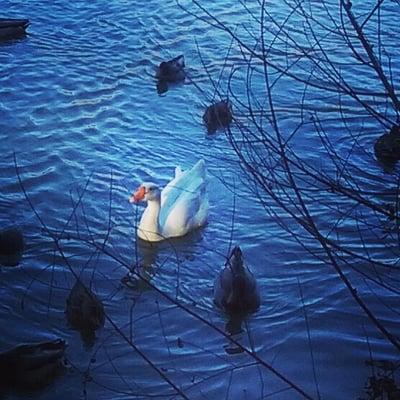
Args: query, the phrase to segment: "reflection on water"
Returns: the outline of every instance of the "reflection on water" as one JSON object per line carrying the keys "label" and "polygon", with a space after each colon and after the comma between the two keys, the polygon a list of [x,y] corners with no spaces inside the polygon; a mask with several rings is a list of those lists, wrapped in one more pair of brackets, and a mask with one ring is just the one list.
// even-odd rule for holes
{"label": "reflection on water", "polygon": [[[376,358],[393,360],[393,349],[376,333],[320,253],[310,254],[274,221],[275,214],[293,231],[296,223],[268,202],[265,209],[258,204],[222,131],[207,139],[202,117],[206,106],[218,100],[208,76],[225,81],[226,75],[237,69],[232,85],[247,99],[242,87],[251,71],[240,72],[241,52],[237,48],[228,60],[224,59],[230,43],[223,32],[211,28],[184,11],[173,1],[126,2],[121,0],[78,2],[39,0],[33,8],[31,2],[4,0],[1,8],[10,15],[28,16],[32,22],[27,39],[0,46],[0,147],[0,228],[17,225],[23,231],[27,246],[18,268],[0,268],[1,308],[0,351],[24,342],[45,341],[58,336],[69,343],[66,351],[73,372],[61,377],[47,390],[36,394],[39,399],[69,398],[108,399],[178,398],[177,389],[182,388],[190,399],[257,398],[292,399],[305,397],[255,361],[209,325],[229,334],[264,360],[270,361],[286,377],[316,398],[313,378],[315,369],[323,399],[333,398],[339,385],[341,398],[357,398],[369,373],[364,366],[365,355],[372,346]],[[176,165],[186,168],[200,158],[206,159],[210,202],[209,225],[182,238],[150,244],[135,239],[135,211],[127,204],[128,187],[149,179],[163,186],[171,179]],[[213,284],[233,239],[241,244],[259,285],[263,300],[260,308],[252,317],[227,319],[213,304]],[[107,318],[91,349],[84,348],[80,335],[69,326],[63,309],[77,273],[102,301]],[[355,141],[352,131],[358,132],[365,120],[347,104],[349,114],[345,130],[330,113],[339,108],[333,95],[310,103],[310,111],[321,111],[328,122],[335,151],[349,150]],[[387,177],[372,157],[375,128],[369,125],[356,141],[364,151],[353,155],[360,161],[358,175],[366,187],[376,190]],[[168,85],[168,92],[161,96],[157,94],[155,72],[160,62],[178,55],[185,54],[187,78],[184,84]],[[281,130],[295,130],[299,108],[297,87],[286,87],[278,78],[275,93],[282,110]],[[207,5],[218,16],[236,27],[254,22],[240,3],[223,0]],[[304,134],[292,137],[300,152],[319,168],[324,164],[322,144],[311,135],[303,114]],[[376,286],[366,286],[363,275],[353,276],[368,304],[381,308]],[[391,309],[396,309],[398,293],[385,294],[381,318],[396,332]],[[43,227],[31,209],[18,184],[13,158],[14,150],[29,199],[48,230]],[[234,108],[232,129],[246,125],[248,116]],[[382,237],[370,231],[371,251],[381,253]],[[357,247],[355,226],[345,226],[345,240]],[[283,3],[271,4],[271,13],[285,20]],[[359,76],[350,68],[348,77],[363,86],[369,77]],[[301,305],[296,277],[300,276],[306,304]],[[383,22],[396,32],[397,18]],[[258,7],[258,3],[245,2],[250,11]],[[327,1],[315,7],[316,18]],[[304,321],[304,308],[308,315],[309,333]],[[315,361],[310,358],[310,341],[315,353]],[[198,318],[184,311],[183,306],[197,314]],[[321,193],[309,193],[318,202]],[[332,204],[334,211],[343,205]],[[397,188],[395,180],[388,187]],[[279,57],[271,50],[270,57]]]}

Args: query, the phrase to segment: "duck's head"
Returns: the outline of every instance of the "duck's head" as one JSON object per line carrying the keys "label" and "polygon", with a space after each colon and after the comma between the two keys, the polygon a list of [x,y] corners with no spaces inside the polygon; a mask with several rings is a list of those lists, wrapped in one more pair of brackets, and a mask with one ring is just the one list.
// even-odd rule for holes
{"label": "duck's head", "polygon": [[242,252],[239,246],[235,246],[231,252],[230,256],[229,257],[228,263],[233,271],[233,272],[241,270],[243,267],[243,257]]}
{"label": "duck's head", "polygon": [[181,55],[177,57],[168,61],[164,61],[159,64],[159,70],[162,72],[168,72],[166,73],[176,72],[183,69],[185,66],[184,57],[185,56]]}
{"label": "duck's head", "polygon": [[160,198],[160,190],[156,184],[152,183],[142,183],[132,195],[130,196],[129,201],[131,203],[136,203],[142,201],[149,201],[156,200]]}

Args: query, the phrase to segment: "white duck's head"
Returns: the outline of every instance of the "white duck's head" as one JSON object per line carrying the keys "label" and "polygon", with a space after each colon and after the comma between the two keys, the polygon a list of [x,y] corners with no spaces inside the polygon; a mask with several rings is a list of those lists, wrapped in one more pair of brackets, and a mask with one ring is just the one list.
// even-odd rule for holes
{"label": "white duck's head", "polygon": [[129,201],[131,203],[136,203],[142,201],[150,201],[159,200],[160,198],[160,193],[161,193],[159,188],[156,184],[148,182],[141,184],[134,193],[130,196]]}

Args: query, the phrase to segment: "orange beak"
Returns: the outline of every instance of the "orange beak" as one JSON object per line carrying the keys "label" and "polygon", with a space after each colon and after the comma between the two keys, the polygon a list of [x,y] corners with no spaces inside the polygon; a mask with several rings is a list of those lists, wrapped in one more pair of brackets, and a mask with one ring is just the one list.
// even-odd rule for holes
{"label": "orange beak", "polygon": [[130,196],[129,201],[131,203],[136,203],[144,199],[146,193],[145,191],[145,187],[143,186],[141,186]]}

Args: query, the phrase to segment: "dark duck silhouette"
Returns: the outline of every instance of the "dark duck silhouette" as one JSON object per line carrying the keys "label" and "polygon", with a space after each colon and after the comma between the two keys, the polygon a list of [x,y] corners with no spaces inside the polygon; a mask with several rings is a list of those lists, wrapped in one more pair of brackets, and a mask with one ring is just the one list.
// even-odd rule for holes
{"label": "dark duck silhouette", "polygon": [[7,266],[15,266],[19,264],[21,260],[23,254],[24,246],[24,240],[23,235],[21,230],[17,228],[8,228],[0,231],[0,265]]}
{"label": "dark duck silhouette", "polygon": [[8,19],[0,18],[0,40],[6,40],[15,39],[24,36],[26,33],[26,29],[29,24],[29,19]]}
{"label": "dark duck silhouette", "polygon": [[95,337],[95,331],[103,326],[105,321],[105,315],[103,305],[96,295],[78,279],[71,290],[66,302],[66,316],[69,323],[72,327],[80,332],[82,339],[86,345],[90,346],[94,343]]}
{"label": "dark duck silhouette", "polygon": [[168,90],[168,85],[184,81],[186,76],[184,68],[185,67],[184,56],[180,55],[168,61],[164,61],[159,64],[156,75],[157,79],[157,90],[160,95]]}
{"label": "dark duck silhouette", "polygon": [[223,100],[213,104],[207,107],[203,115],[203,120],[207,128],[207,132],[210,134],[215,133],[217,129],[221,128],[225,128],[229,126],[233,119],[232,114],[231,107],[228,101]]}
{"label": "dark duck silhouette", "polygon": [[242,252],[238,245],[232,251],[224,267],[220,272],[215,281],[214,288],[214,303],[231,317],[236,316],[242,317],[256,311],[260,305],[260,296],[256,280],[253,275],[244,263]]}
{"label": "dark duck silhouette", "polygon": [[38,343],[20,345],[7,351],[0,353],[0,387],[2,391],[10,390],[21,391],[39,390],[50,384],[65,368],[65,361],[64,356],[66,345],[65,340],[57,339],[57,340]]}
{"label": "dark duck silhouette", "polygon": [[379,161],[385,164],[393,164],[400,160],[400,125],[393,125],[389,132],[382,135],[378,138],[374,145],[374,149],[375,155]]}

